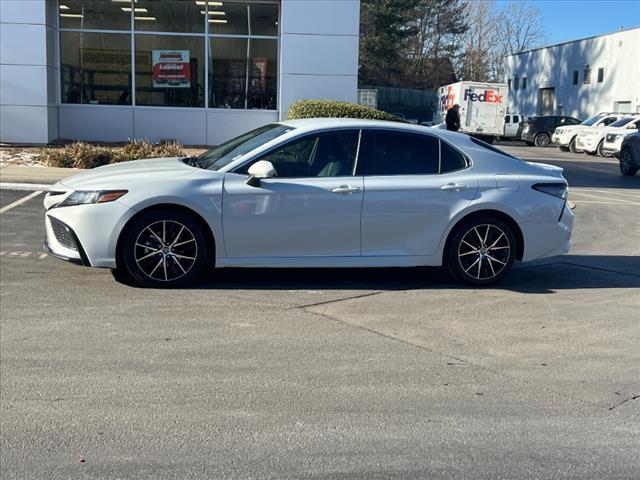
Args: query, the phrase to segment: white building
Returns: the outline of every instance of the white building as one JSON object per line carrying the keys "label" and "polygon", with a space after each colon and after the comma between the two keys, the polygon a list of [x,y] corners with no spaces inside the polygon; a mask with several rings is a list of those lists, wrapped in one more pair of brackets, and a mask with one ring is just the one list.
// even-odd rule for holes
{"label": "white building", "polygon": [[130,138],[173,139],[192,145],[216,144],[253,127],[285,118],[290,104],[302,98],[324,98],[357,102],[357,83],[360,0],[0,0],[0,142],[40,144],[59,139],[74,139],[113,142]]}
{"label": "white building", "polygon": [[510,87],[509,98],[509,108],[511,112],[527,115],[541,115],[562,114],[584,119],[600,111],[630,112],[640,112],[640,28],[628,30],[525,51],[506,57],[506,80]]}

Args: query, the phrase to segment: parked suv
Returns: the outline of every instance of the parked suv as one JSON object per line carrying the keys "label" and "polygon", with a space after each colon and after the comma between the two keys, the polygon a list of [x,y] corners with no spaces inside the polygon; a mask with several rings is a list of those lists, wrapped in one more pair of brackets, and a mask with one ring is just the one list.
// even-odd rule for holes
{"label": "parked suv", "polygon": [[632,134],[627,135],[622,142],[620,151],[617,155],[620,162],[620,170],[623,175],[634,176],[640,167],[640,131]]}
{"label": "parked suv", "polygon": [[610,155],[617,156],[620,151],[622,143],[625,137],[636,132],[638,130],[640,130],[640,116],[636,116],[637,120],[627,125],[627,128],[621,129],[611,132],[607,132],[605,136],[601,151],[606,155]]}
{"label": "parked suv", "polygon": [[576,137],[579,131],[585,128],[595,127],[594,128],[607,126],[623,117],[628,115],[616,113],[609,113],[601,112],[589,118],[578,125],[569,125],[556,127],[551,140],[557,145],[560,150],[565,151],[571,150],[574,153],[581,153],[576,144]]}
{"label": "parked suv", "polygon": [[558,126],[578,125],[581,121],[573,117],[565,116],[555,116],[539,116],[529,117],[525,123],[520,137],[530,146],[534,145],[540,147],[548,146],[551,142],[551,136]]}
{"label": "parked suv", "polygon": [[600,128],[589,128],[581,130],[577,135],[576,140],[576,148],[590,155],[595,155],[604,156],[608,154],[604,151],[604,142],[607,134],[615,134],[619,132],[636,132],[640,123],[640,116],[628,116],[620,119],[606,127]]}

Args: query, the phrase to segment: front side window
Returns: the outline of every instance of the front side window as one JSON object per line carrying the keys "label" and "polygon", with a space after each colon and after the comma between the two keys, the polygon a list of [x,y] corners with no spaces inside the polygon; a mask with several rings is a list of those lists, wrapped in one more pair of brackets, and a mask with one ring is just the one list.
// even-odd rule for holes
{"label": "front side window", "polygon": [[[307,136],[293,141],[257,159],[271,162],[276,172],[276,177],[281,178],[350,176],[354,173],[359,135],[359,131],[341,131]],[[240,173],[245,173],[248,168],[242,169]]]}
{"label": "front side window", "polygon": [[202,168],[217,171],[230,164],[244,155],[289,132],[295,129],[294,127],[278,124],[270,124],[258,128],[229,140],[197,157],[196,164]]}
{"label": "front side window", "polygon": [[513,118],[513,123],[519,123],[520,119],[519,121],[519,117],[518,115],[514,115]]}
{"label": "front side window", "polygon": [[81,32],[61,32],[60,43],[61,99],[63,103],[90,104],[131,105],[132,98],[131,59],[131,36],[124,34]]}
{"label": "front side window", "polygon": [[364,153],[364,159],[363,171],[364,175],[390,176],[395,175],[412,175],[439,174],[439,139],[430,135],[423,135],[399,132],[383,131],[368,131],[363,133],[363,145],[360,150]]}

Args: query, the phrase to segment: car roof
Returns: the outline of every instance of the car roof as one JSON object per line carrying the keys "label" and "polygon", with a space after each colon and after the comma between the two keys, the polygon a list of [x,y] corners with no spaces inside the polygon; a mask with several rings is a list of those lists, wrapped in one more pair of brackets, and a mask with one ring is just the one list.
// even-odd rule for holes
{"label": "car roof", "polygon": [[303,131],[311,131],[335,128],[384,128],[391,129],[413,133],[423,134],[428,133],[443,137],[455,137],[459,139],[467,136],[462,134],[442,129],[422,126],[408,123],[391,121],[362,119],[342,118],[312,118],[308,119],[285,120],[278,123],[285,125],[290,126]]}

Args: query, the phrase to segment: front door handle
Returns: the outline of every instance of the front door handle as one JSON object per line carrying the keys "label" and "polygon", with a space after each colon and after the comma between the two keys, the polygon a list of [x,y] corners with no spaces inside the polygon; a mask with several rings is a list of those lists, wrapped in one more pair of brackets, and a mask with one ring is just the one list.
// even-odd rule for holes
{"label": "front door handle", "polygon": [[469,186],[464,184],[451,183],[440,186],[441,190],[450,191],[460,191],[465,190],[469,188]]}
{"label": "front door handle", "polygon": [[332,193],[341,194],[350,194],[359,192],[361,189],[358,187],[353,187],[346,185],[342,185],[339,187],[335,188],[331,190]]}

